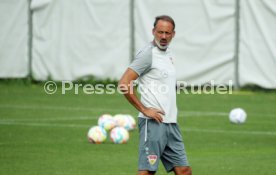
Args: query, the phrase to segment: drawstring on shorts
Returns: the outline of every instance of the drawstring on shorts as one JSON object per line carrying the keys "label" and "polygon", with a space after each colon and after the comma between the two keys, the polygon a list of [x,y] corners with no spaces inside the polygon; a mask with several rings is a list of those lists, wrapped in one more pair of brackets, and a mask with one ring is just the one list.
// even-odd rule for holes
{"label": "drawstring on shorts", "polygon": [[147,123],[148,119],[146,119],[145,128],[145,143],[147,140]]}

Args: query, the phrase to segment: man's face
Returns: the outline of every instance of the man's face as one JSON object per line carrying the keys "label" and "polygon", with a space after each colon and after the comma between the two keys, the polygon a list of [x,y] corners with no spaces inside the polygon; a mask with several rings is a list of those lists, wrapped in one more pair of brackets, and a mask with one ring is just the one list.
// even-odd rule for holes
{"label": "man's face", "polygon": [[156,25],[155,28],[153,28],[152,32],[154,36],[154,40],[158,47],[162,50],[166,50],[168,46],[175,34],[175,31],[173,30],[173,26],[170,22],[162,20],[159,20]]}

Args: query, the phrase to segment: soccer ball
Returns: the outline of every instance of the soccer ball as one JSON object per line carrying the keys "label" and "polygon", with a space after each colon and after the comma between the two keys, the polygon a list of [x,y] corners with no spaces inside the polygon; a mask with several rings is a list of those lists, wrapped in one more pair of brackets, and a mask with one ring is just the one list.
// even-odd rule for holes
{"label": "soccer ball", "polygon": [[117,126],[121,127],[125,127],[127,125],[128,121],[128,119],[126,115],[122,114],[116,114],[114,117],[114,118],[116,125]]}
{"label": "soccer ball", "polygon": [[102,127],[106,130],[108,131],[115,127],[116,125],[114,118],[109,114],[104,114],[100,116],[98,120],[98,125]]}
{"label": "soccer ball", "polygon": [[128,119],[128,127],[125,129],[130,130],[134,130],[136,127],[136,122],[133,116],[129,115],[126,115]]}
{"label": "soccer ball", "polygon": [[247,115],[245,111],[241,108],[235,108],[231,110],[229,114],[229,120],[233,123],[237,124],[241,124],[245,122],[247,117]]}
{"label": "soccer ball", "polygon": [[114,121],[115,119],[116,126],[123,127],[127,130],[129,130],[127,131],[131,130],[135,129],[136,125],[136,122],[132,116],[127,114],[118,114],[114,116]]}
{"label": "soccer ball", "polygon": [[94,126],[90,128],[87,135],[88,139],[89,142],[92,143],[99,144],[105,141],[107,136],[107,134],[104,128],[103,128],[99,126]]}
{"label": "soccer ball", "polygon": [[129,139],[129,132],[123,127],[116,127],[112,129],[110,133],[110,138],[113,143],[119,144],[126,143]]}

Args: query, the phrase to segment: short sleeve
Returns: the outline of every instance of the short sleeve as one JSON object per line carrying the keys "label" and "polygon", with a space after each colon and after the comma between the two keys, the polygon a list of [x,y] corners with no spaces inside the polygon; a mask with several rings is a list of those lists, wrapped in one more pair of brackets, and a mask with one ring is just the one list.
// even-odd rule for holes
{"label": "short sleeve", "polygon": [[151,67],[152,63],[152,47],[148,47],[143,50],[139,52],[138,53],[135,57],[135,58],[132,62],[129,67],[130,68],[136,72],[139,76],[149,71]]}

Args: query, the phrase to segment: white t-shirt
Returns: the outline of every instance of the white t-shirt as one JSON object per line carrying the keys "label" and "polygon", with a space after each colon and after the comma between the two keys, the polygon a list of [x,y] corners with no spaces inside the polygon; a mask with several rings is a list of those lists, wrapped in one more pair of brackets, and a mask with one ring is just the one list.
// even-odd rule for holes
{"label": "white t-shirt", "polygon": [[[160,50],[158,47],[151,43],[139,51],[135,58],[129,67],[136,72],[139,76],[138,80],[139,86],[138,90],[140,91],[141,95],[141,101],[144,106],[159,109],[164,111],[166,115],[162,115],[164,123],[176,123],[177,121],[176,91],[176,75],[175,68],[173,64],[172,56],[171,52],[169,48],[165,51]],[[140,112],[138,116],[144,118],[148,118]]]}

